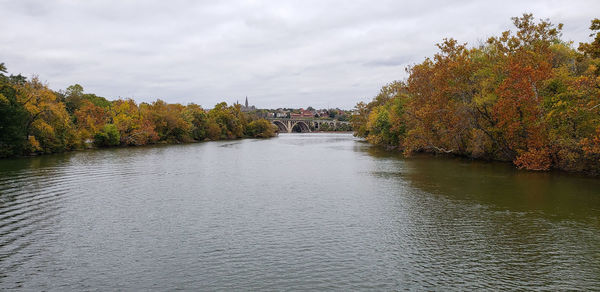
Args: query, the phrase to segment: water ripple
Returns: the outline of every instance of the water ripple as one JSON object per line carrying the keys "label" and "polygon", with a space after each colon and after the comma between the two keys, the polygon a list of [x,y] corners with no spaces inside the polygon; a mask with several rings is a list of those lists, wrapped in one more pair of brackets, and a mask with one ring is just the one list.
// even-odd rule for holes
{"label": "water ripple", "polygon": [[600,290],[600,198],[600,183],[579,177],[521,174],[500,164],[474,163],[457,160],[403,158],[373,150],[349,135],[312,134],[308,135],[282,135],[275,139],[100,150],[22,160],[22,168],[15,162],[4,168],[0,160],[0,289],[41,290],[265,290],[269,291],[300,290]]}

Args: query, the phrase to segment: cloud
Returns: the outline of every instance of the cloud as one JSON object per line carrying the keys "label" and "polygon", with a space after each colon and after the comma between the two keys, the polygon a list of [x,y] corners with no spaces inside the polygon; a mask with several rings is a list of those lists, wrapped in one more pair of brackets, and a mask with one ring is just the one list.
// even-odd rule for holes
{"label": "cloud", "polygon": [[588,23],[600,9],[598,1],[487,1],[286,1],[18,1],[0,0],[3,16],[0,20],[0,62],[5,62],[10,72],[28,75],[37,74],[57,90],[75,83],[83,85],[86,90],[109,98],[132,97],[139,101],[151,101],[159,97],[169,102],[196,103],[209,107],[220,101],[234,102],[248,96],[251,103],[261,107],[338,107],[351,108],[358,101],[371,99],[385,83],[406,77],[405,66],[417,63],[436,52],[435,44],[448,36],[473,45],[512,27],[510,18],[530,11],[537,18],[550,18],[554,23],[565,23],[564,38],[576,42],[588,40]]}

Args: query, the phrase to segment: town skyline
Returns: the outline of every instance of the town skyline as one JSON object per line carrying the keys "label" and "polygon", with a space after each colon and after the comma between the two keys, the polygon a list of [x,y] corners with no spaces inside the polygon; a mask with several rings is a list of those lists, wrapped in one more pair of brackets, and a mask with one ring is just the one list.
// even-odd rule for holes
{"label": "town skyline", "polygon": [[[263,108],[257,107],[249,101],[248,96],[246,96],[245,99],[244,103],[240,103],[238,98],[237,100],[231,104],[238,104],[242,106],[242,109],[246,108],[246,111],[253,110],[281,110],[285,109],[300,110],[308,110],[312,108],[312,110],[324,110],[335,109],[347,111],[351,111],[355,108],[349,108],[349,109],[338,107],[340,106],[330,107],[325,107],[319,108],[311,106],[313,105],[308,105],[296,107],[285,106],[273,107],[268,107],[268,106]],[[208,108],[210,107],[205,107]]]}

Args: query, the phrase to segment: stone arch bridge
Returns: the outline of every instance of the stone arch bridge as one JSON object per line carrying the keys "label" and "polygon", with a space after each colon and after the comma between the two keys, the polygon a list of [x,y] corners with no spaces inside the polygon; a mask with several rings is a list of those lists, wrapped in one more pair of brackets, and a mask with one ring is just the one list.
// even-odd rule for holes
{"label": "stone arch bridge", "polygon": [[328,131],[335,131],[339,129],[344,128],[350,130],[350,123],[345,121],[330,120],[307,118],[267,118],[271,123],[277,126],[280,132],[288,133],[297,132],[306,133],[314,131],[320,131],[321,129],[325,129]]}

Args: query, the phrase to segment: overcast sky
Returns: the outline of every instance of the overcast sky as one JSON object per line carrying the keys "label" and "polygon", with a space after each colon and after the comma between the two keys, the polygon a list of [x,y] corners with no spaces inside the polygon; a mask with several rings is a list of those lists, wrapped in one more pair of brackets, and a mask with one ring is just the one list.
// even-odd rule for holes
{"label": "overcast sky", "polygon": [[420,62],[437,51],[435,45],[447,36],[475,45],[512,27],[510,18],[530,11],[536,19],[549,18],[554,23],[565,23],[563,38],[577,42],[588,41],[590,19],[600,16],[600,0],[538,1],[444,1],[324,1],[109,1],[52,1],[0,0],[0,61],[5,63],[10,73],[37,74],[56,91],[79,82],[85,90],[108,98],[129,97],[139,102],[159,99],[186,104],[192,102],[211,108],[217,101],[242,102],[247,95],[250,103],[262,108],[293,107],[332,107],[351,108],[359,101],[370,100],[386,82],[406,78],[405,66]]}

